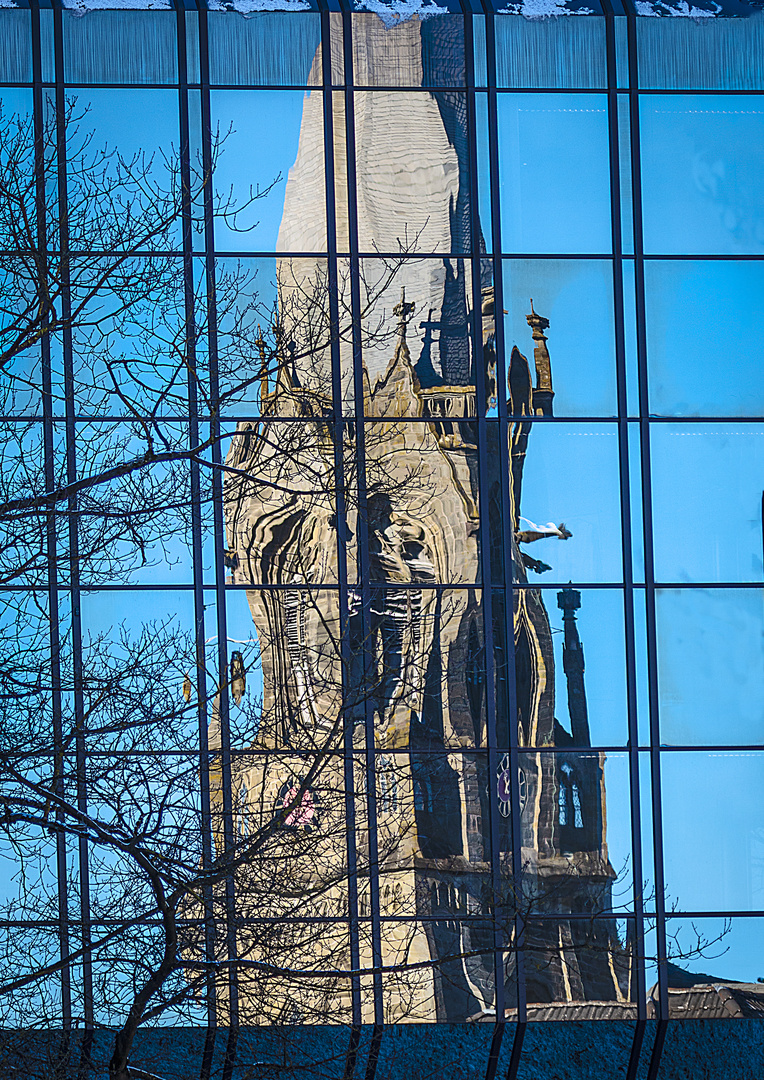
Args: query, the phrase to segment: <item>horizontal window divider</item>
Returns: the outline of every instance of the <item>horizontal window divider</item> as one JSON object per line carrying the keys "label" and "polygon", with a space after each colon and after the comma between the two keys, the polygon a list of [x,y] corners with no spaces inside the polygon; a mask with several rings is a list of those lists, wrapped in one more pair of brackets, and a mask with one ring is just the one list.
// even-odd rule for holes
{"label": "horizontal window divider", "polygon": [[[513,581],[507,584],[494,583],[492,587],[495,594],[509,590],[533,590],[544,591],[571,588],[587,591],[604,590],[623,590],[626,586],[621,582],[587,582],[568,580],[542,583]],[[168,581],[164,583],[125,583],[91,584],[80,582],[77,587],[85,593],[114,592],[185,591],[194,588],[193,584]],[[688,583],[657,582],[649,585],[650,590],[764,590],[764,582],[746,582],[722,582]],[[373,581],[369,583],[372,589],[413,590],[451,590],[455,591],[480,590],[484,587],[481,582],[455,582],[419,583],[403,582],[392,584]],[[297,589],[310,593],[320,591],[337,591],[340,586],[336,583],[306,585],[298,584],[254,583],[227,583],[225,587],[229,592],[254,590],[293,591]],[[0,594],[4,593],[47,591],[47,585],[9,583],[0,585]],[[631,588],[642,592],[649,587],[643,582],[634,582]],[[202,588],[208,592],[217,590],[217,586],[210,582],[202,584]],[[62,581],[58,587],[63,594],[72,588]],[[361,587],[361,583],[349,582],[347,586],[350,590]]]}

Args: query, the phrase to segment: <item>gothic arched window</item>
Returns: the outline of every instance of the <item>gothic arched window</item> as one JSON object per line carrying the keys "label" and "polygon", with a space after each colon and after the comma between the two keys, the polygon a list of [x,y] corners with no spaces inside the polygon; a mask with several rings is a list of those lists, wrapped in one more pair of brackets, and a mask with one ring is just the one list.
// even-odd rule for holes
{"label": "gothic arched window", "polygon": [[398,810],[398,782],[392,761],[382,754],[378,759],[379,791],[379,812],[394,812]]}
{"label": "gothic arched window", "polygon": [[583,818],[579,786],[572,767],[569,763],[563,762],[560,768],[560,780],[558,796],[559,804],[559,825],[579,829],[583,828]]}

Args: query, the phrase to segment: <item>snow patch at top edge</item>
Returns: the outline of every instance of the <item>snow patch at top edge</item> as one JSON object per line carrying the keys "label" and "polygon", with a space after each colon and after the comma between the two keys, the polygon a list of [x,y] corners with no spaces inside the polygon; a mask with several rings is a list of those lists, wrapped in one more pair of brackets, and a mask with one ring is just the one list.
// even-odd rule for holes
{"label": "snow patch at top edge", "polygon": [[528,19],[539,19],[560,16],[590,15],[595,14],[593,9],[586,7],[571,8],[568,4],[568,0],[518,0],[499,10],[499,14],[521,15]]}
{"label": "snow patch at top edge", "polygon": [[675,3],[670,3],[665,0],[635,0],[636,13],[641,16],[654,17],[669,16],[698,19],[703,18],[714,18],[722,13],[721,5],[711,0],[713,9],[700,8],[690,3],[686,0],[679,0]]}
{"label": "snow patch at top edge", "polygon": [[245,16],[252,13],[275,11],[290,12],[299,12],[311,10],[311,6],[308,0],[230,0],[226,2],[222,0],[208,0],[208,9],[215,12],[234,11]]}
{"label": "snow patch at top edge", "polygon": [[433,0],[392,0],[388,3],[383,0],[356,0],[355,9],[377,14],[388,29],[416,17],[422,20],[437,15],[449,14],[448,9],[439,5]]}
{"label": "snow patch at top edge", "polygon": [[84,15],[87,11],[98,10],[172,10],[171,0],[62,0],[63,8],[75,15]]}

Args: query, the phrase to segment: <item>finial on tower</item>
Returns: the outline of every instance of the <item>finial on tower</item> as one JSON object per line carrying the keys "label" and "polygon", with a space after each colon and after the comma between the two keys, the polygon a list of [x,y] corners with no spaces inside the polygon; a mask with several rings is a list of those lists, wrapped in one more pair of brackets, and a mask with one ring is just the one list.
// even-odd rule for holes
{"label": "finial on tower", "polygon": [[533,393],[534,411],[537,415],[552,416],[552,400],[554,395],[552,387],[551,364],[547,346],[547,339],[544,332],[550,324],[548,319],[536,313],[531,298],[530,303],[531,313],[526,316],[526,321],[531,329],[534,342],[534,356],[536,372],[536,383]]}
{"label": "finial on tower", "polygon": [[405,297],[405,287],[401,287],[401,300],[393,309],[393,314],[398,316],[398,332],[400,341],[404,341],[406,337],[407,325],[413,315],[416,305],[412,302],[406,302]]}
{"label": "finial on tower", "polygon": [[261,325],[258,322],[257,331],[257,336],[255,340],[255,344],[258,349],[260,360],[260,396],[261,404],[265,401],[269,394],[268,375],[266,361],[266,352],[265,341],[263,337]]}

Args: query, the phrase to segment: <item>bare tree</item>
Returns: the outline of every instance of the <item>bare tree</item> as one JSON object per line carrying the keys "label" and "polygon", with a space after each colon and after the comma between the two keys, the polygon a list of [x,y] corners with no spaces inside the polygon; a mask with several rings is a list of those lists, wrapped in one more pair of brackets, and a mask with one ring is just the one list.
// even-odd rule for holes
{"label": "bare tree", "polygon": [[[331,1002],[347,956],[325,931],[342,907],[348,866],[322,857],[345,840],[342,794],[321,777],[341,745],[343,710],[314,741],[300,779],[260,820],[242,806],[238,788],[230,806],[220,786],[222,751],[212,735],[208,757],[199,758],[200,725],[213,721],[236,683],[214,649],[200,649],[198,632],[174,619],[113,618],[112,626],[89,632],[71,606],[88,587],[128,583],[152,564],[182,565],[192,545],[194,522],[209,515],[222,473],[289,498],[300,491],[292,476],[247,472],[225,449],[232,436],[219,419],[260,390],[265,400],[290,362],[314,368],[320,383],[332,340],[350,341],[350,318],[343,301],[338,323],[329,319],[325,270],[286,284],[286,266],[271,284],[236,262],[217,265],[213,280],[189,281],[182,237],[221,218],[234,223],[242,206],[211,192],[220,139],[207,168],[172,152],[128,158],[98,147],[75,103],[36,130],[31,122],[5,113],[0,121],[0,238],[5,286],[0,311],[0,362],[5,420],[0,505],[3,644],[0,650],[2,830],[18,890],[8,903],[2,986],[4,1025],[46,1029],[60,1025],[61,977],[75,1026],[92,1009],[116,1032],[109,1072],[117,1080],[149,1075],[128,1063],[137,1028],[168,1015],[200,1020],[199,996],[212,994],[222,1019],[233,967],[262,987],[280,977],[299,986],[324,984],[303,999],[326,1018],[342,1013]],[[219,931],[219,902],[235,878],[246,917],[267,915],[268,926],[233,957]],[[269,718],[253,690],[232,722],[237,745],[246,748]],[[366,292],[369,309],[396,275],[405,251]],[[319,841],[304,824],[307,798],[321,801],[322,832]],[[296,429],[285,460],[303,458],[316,435]],[[325,913],[325,926],[288,922],[308,902]],[[50,1069],[66,1071],[75,1048],[64,1037]],[[322,942],[312,967],[301,960],[312,940]],[[378,325],[365,326],[366,341],[389,332]],[[199,795],[206,784],[213,789],[210,806]],[[248,658],[250,672],[257,669],[256,647]],[[87,1068],[91,1043],[80,1047]]]}

